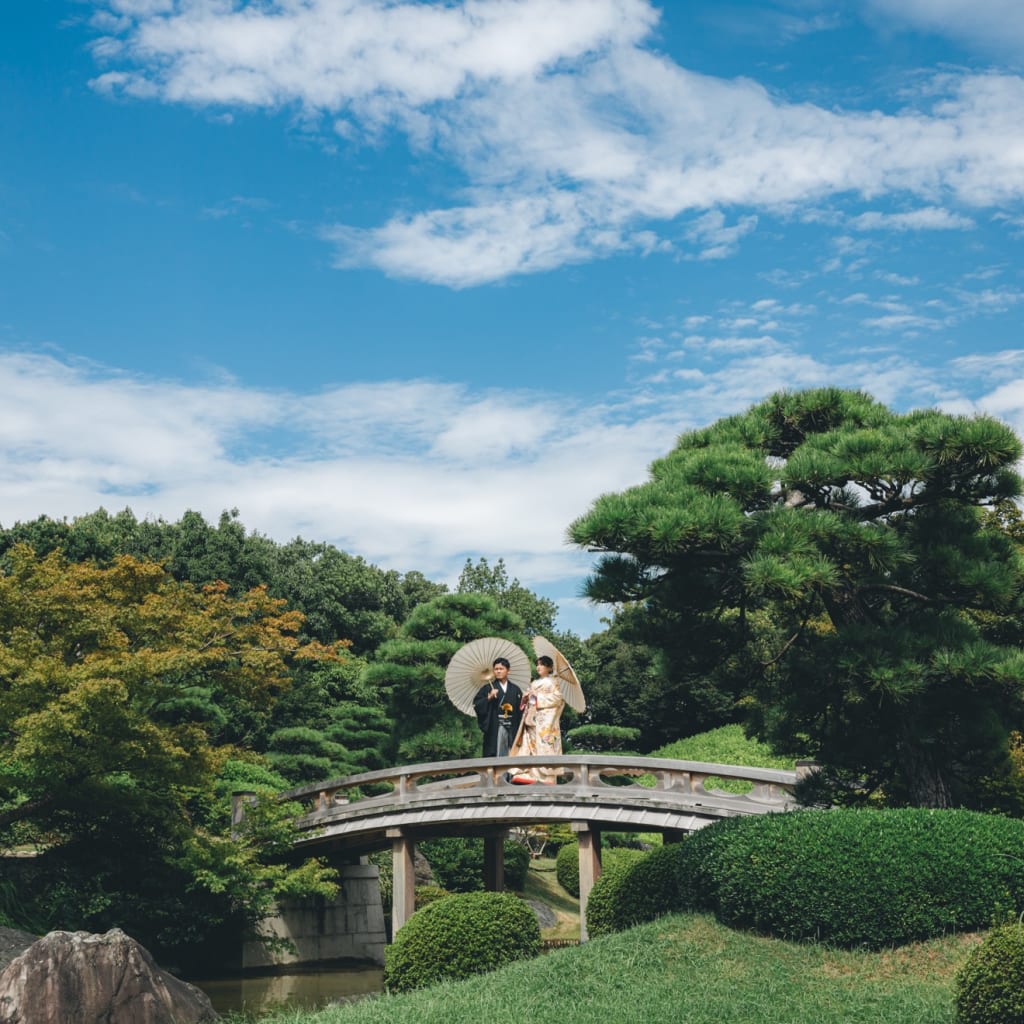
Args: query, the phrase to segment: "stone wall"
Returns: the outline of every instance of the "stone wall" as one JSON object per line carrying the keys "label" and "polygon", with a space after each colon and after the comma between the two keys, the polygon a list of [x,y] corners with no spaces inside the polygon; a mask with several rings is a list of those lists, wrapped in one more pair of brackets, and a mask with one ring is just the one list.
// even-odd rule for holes
{"label": "stone wall", "polygon": [[386,937],[377,866],[360,864],[340,867],[341,890],[334,901],[314,900],[282,904],[278,916],[264,922],[263,930],[286,939],[295,947],[295,952],[275,952],[254,941],[243,944],[241,968],[247,969],[347,960],[383,964]]}

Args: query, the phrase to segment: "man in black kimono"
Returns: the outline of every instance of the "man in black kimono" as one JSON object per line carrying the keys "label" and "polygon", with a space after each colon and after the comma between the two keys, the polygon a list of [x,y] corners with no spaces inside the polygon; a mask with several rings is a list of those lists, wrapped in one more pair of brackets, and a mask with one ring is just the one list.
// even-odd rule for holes
{"label": "man in black kimono", "polygon": [[505,658],[497,658],[492,665],[494,679],[480,688],[474,699],[474,707],[479,726],[483,734],[483,757],[499,757],[508,756],[510,747],[517,732],[522,714],[520,707],[523,693],[518,686],[507,679],[511,663]]}

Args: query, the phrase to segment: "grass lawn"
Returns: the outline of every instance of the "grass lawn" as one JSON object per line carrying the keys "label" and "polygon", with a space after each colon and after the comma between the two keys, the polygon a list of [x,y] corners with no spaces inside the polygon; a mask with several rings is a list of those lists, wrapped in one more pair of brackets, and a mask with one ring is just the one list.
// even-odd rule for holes
{"label": "grass lawn", "polygon": [[953,975],[977,937],[969,935],[949,937],[881,953],[838,952],[811,945],[799,945],[732,931],[704,915],[672,915],[629,931],[551,953],[475,979],[443,985],[402,996],[382,996],[358,1004],[315,1011],[291,1011],[262,1019],[262,1024],[472,1024],[496,1021],[528,1021],[535,1024],[834,1024],[954,1024]]}
{"label": "grass lawn", "polygon": [[523,895],[530,899],[542,901],[550,907],[558,917],[557,925],[542,930],[542,939],[579,939],[579,901],[566,892],[556,880],[556,862],[554,858],[541,857],[531,861],[524,888]]}

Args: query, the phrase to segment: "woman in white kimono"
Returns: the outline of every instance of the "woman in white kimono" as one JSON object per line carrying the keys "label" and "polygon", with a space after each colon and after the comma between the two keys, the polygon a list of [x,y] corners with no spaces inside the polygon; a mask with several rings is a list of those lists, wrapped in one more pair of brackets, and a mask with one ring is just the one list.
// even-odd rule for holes
{"label": "woman in white kimono", "polygon": [[[524,710],[518,743],[518,749],[514,748],[511,753],[518,756],[559,756],[562,752],[560,725],[560,716],[565,705],[557,679],[551,675],[555,664],[549,656],[539,656],[536,667],[539,678],[533,681],[524,696],[522,706]],[[522,783],[540,782],[554,784],[562,769],[535,766],[513,773],[512,781]]]}

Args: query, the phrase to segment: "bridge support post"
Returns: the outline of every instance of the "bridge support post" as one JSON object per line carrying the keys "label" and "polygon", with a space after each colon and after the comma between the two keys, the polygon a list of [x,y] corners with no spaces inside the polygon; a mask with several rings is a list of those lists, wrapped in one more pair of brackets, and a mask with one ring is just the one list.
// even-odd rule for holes
{"label": "bridge support post", "polygon": [[504,843],[505,833],[503,832],[495,836],[485,836],[484,841],[484,887],[486,891],[499,892],[504,891]]}
{"label": "bridge support post", "polygon": [[399,930],[415,911],[415,875],[414,866],[415,842],[400,829],[388,829],[385,834],[392,842],[393,891],[392,896],[392,942]]}
{"label": "bridge support post", "polygon": [[573,823],[570,828],[578,834],[579,859],[580,921],[580,942],[586,942],[589,938],[586,923],[586,907],[591,889],[601,874],[601,844],[600,831],[588,823]]}

